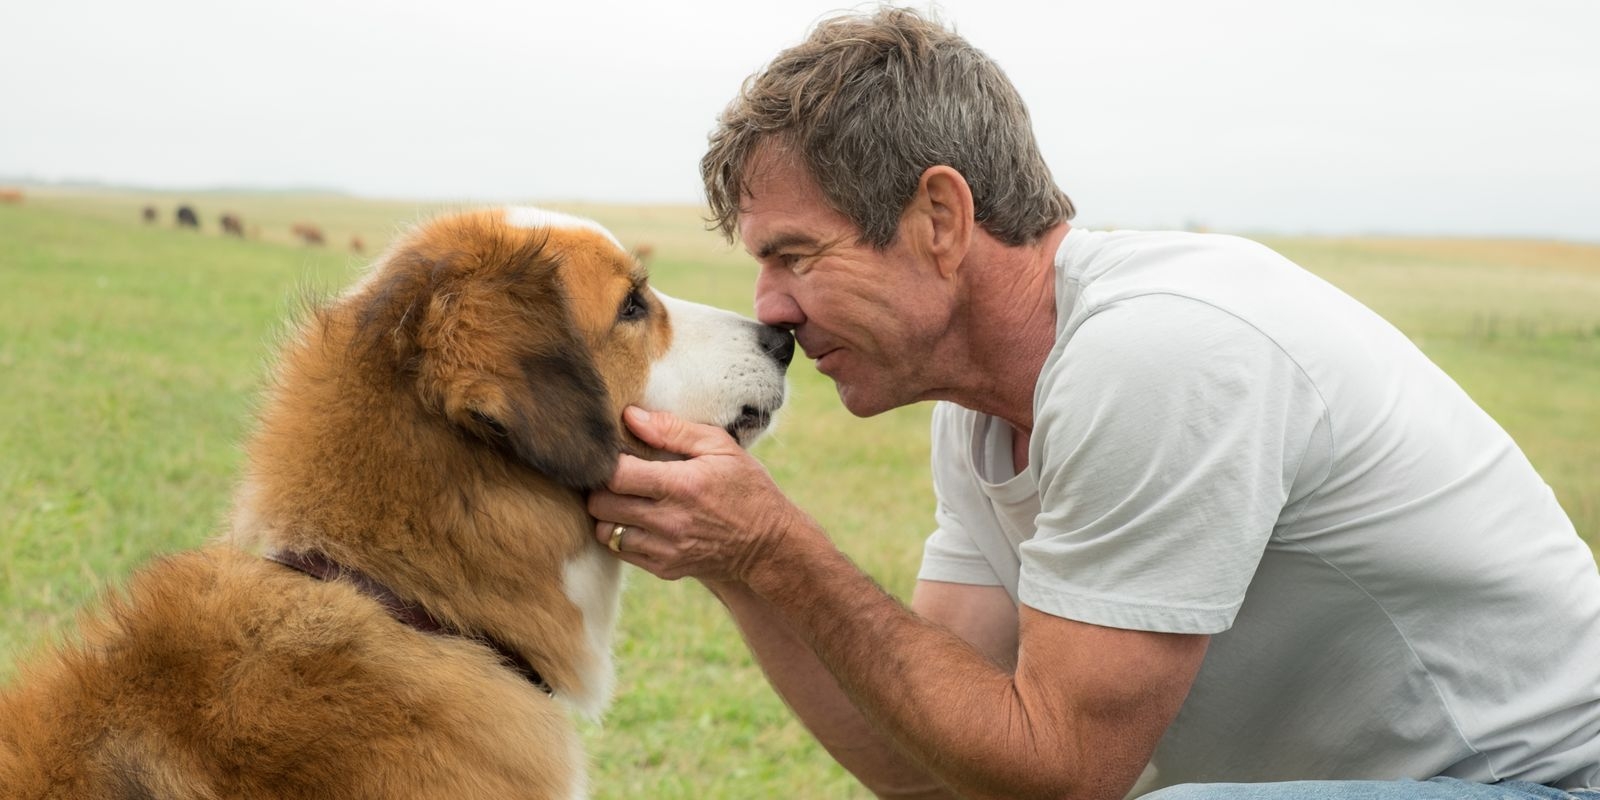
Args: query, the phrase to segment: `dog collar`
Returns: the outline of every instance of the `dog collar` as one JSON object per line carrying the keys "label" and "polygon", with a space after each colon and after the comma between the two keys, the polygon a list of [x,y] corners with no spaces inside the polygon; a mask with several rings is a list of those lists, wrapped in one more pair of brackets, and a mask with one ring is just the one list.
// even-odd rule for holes
{"label": "dog collar", "polygon": [[553,689],[525,658],[494,638],[483,634],[469,634],[441,622],[420,605],[401,599],[393,590],[362,572],[338,563],[320,553],[274,552],[264,555],[267,559],[324,582],[344,580],[381,605],[397,621],[424,633],[450,635],[475,641],[494,650],[503,663],[545,694],[553,696]]}

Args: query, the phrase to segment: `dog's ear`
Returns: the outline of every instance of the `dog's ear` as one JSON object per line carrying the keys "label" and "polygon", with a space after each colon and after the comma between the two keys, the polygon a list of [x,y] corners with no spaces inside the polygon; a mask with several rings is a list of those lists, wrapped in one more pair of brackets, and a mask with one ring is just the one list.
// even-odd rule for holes
{"label": "dog's ear", "polygon": [[[602,486],[614,471],[622,440],[620,420],[612,414],[605,383],[574,327],[553,270],[521,270],[514,280],[483,275],[463,281],[460,260],[475,263],[478,259],[460,254],[436,260],[401,252],[389,278],[376,286],[362,324],[369,329],[369,343],[394,361],[396,373],[411,377],[424,408],[478,439],[560,483],[581,489]],[[538,254],[533,248],[517,257],[525,263],[538,263]]]}
{"label": "dog's ear", "polygon": [[446,386],[445,413],[456,424],[514,458],[565,485],[586,489],[604,485],[614,470],[621,447],[620,425],[609,411],[606,388],[586,351],[578,347],[562,347],[522,358],[511,374],[478,377]]}

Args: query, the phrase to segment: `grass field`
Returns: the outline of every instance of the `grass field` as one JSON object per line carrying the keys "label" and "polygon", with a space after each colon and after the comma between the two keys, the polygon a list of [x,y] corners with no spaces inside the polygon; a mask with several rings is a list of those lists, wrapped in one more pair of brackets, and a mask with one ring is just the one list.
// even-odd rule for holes
{"label": "grass field", "polygon": [[[355,234],[374,252],[400,227],[441,207],[326,195],[218,194],[190,196],[206,227],[199,233],[172,229],[173,194],[40,190],[21,205],[0,206],[0,563],[0,680],[10,674],[14,660],[69,629],[73,613],[153,554],[192,546],[215,533],[228,503],[253,402],[279,327],[305,293],[332,290],[350,280],[363,261],[342,247]],[[1557,243],[1372,239],[1286,239],[1267,242],[1362,299],[1400,326],[1511,431],[1546,477],[1590,544],[1600,543],[1600,247]],[[603,727],[588,731],[597,798],[866,797],[814,744],[767,688],[719,606],[693,582],[665,583],[636,574],[628,590],[618,645],[619,695]],[[842,548],[898,595],[910,587],[932,508],[927,480],[926,405],[860,421],[839,409],[830,383],[804,363],[795,364],[790,412],[758,452],[790,494],[829,528]],[[626,244],[653,246],[653,280],[663,291],[748,312],[754,271],[746,256],[705,232],[693,207],[566,207],[607,223]],[[321,224],[335,248],[294,246],[287,226],[303,219]],[[243,242],[218,236],[214,219],[223,209],[240,213],[256,237]],[[147,202],[163,208],[160,225],[143,226],[137,210]]]}

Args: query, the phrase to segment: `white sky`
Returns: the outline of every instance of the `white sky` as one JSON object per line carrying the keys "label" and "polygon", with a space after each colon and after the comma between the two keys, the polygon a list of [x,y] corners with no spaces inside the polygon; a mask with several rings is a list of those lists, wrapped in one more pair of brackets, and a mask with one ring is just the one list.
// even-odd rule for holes
{"label": "white sky", "polygon": [[[697,164],[715,117],[745,77],[837,6],[827,1],[677,0],[670,2],[379,2],[375,0],[0,0],[0,176],[92,180],[163,187],[325,187],[379,196],[460,200],[701,201]],[[1088,226],[1163,227],[1191,224],[1247,231],[1545,236],[1600,241],[1600,3],[1595,0],[1057,0],[941,0],[939,14],[1003,66],[1030,105],[1045,155]]]}

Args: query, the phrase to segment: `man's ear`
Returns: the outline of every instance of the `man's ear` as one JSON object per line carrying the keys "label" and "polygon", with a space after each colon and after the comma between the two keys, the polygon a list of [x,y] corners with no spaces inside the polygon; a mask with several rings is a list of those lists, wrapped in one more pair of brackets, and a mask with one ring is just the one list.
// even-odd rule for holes
{"label": "man's ear", "polygon": [[940,165],[928,168],[921,176],[913,203],[926,218],[928,229],[926,245],[929,254],[935,261],[942,277],[952,278],[966,257],[975,226],[974,203],[970,187],[960,172],[949,166]]}

